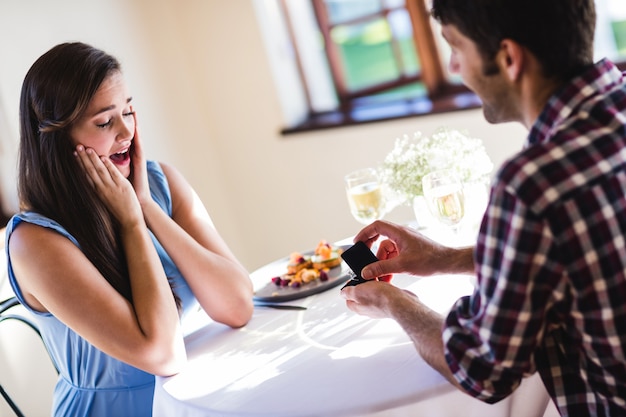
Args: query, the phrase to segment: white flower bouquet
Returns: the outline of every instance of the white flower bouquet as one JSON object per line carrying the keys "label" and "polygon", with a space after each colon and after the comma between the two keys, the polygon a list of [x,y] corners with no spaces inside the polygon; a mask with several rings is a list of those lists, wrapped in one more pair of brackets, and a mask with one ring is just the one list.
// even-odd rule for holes
{"label": "white flower bouquet", "polygon": [[453,169],[464,183],[483,181],[487,180],[493,168],[493,164],[486,152],[482,140],[469,136],[457,130],[444,127],[438,129],[430,136],[423,136],[420,132],[416,132],[411,139],[408,135],[396,139],[394,148],[386,157],[381,165],[381,173],[383,180],[390,189],[406,202],[411,202],[414,198],[423,194],[422,185],[422,177],[432,171],[440,169]]}

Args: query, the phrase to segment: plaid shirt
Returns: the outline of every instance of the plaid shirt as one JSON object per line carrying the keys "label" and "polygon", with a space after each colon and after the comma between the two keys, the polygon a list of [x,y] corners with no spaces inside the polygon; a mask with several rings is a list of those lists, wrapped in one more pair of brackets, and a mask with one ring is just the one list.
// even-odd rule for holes
{"label": "plaid shirt", "polygon": [[478,283],[473,295],[459,300],[448,315],[444,331],[447,361],[455,377],[470,394],[487,402],[496,402],[512,392],[523,377],[538,371],[559,411],[563,416],[626,416],[626,79],[610,61],[603,60],[563,87],[552,96],[530,132],[524,149],[501,167],[492,185],[490,201],[482,223],[474,256]]}

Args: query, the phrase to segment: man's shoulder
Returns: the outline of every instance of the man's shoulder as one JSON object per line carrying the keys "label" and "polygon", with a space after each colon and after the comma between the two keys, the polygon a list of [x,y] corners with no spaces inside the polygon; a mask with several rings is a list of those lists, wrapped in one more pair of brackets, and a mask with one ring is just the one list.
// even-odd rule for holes
{"label": "man's shoulder", "polygon": [[508,193],[540,211],[554,203],[562,202],[580,192],[608,178],[613,170],[626,166],[626,159],[623,152],[626,139],[623,134],[626,128],[623,124],[617,124],[612,130],[608,125],[591,118],[572,119],[545,141],[528,146],[504,162],[498,171],[496,177],[496,184]]}
{"label": "man's shoulder", "polygon": [[[549,170],[550,157],[549,156],[554,144],[550,143],[539,143],[525,148],[509,158],[501,165],[496,174],[496,184],[506,189],[513,194],[519,195],[521,191],[530,189],[529,187],[537,188],[539,185],[532,185],[532,183],[542,182],[539,179],[546,176],[546,170]],[[544,188],[547,184],[544,181]],[[544,190],[536,190],[539,192]]]}

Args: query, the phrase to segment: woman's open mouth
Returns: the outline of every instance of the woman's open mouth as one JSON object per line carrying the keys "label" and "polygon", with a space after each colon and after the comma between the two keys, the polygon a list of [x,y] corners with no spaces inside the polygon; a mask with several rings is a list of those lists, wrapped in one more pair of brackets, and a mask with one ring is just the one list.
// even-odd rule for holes
{"label": "woman's open mouth", "polygon": [[130,160],[130,155],[129,150],[128,148],[123,151],[112,155],[109,157],[112,162],[117,165],[123,165],[127,164]]}

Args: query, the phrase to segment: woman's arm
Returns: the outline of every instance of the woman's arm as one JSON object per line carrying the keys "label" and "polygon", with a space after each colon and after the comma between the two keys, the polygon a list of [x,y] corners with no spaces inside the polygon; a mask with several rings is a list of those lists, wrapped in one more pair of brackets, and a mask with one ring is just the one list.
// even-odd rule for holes
{"label": "woman's arm", "polygon": [[160,163],[167,178],[172,196],[173,215],[171,219],[153,200],[145,201],[142,205],[144,215],[149,227],[166,250],[178,267],[203,308],[212,319],[234,327],[244,326],[252,316],[252,285],[247,271],[238,261],[214,227],[206,209],[190,185],[176,169],[166,164]]}
{"label": "woman's arm", "polygon": [[[43,311],[48,311],[98,348],[116,358],[151,373],[168,375],[177,372],[186,358],[176,305],[158,255],[149,235],[135,189],[107,157],[98,156],[93,149],[78,145],[75,154],[95,191],[118,221],[121,243],[125,252],[132,297],[132,303],[119,294],[75,245],[57,233],[38,226],[26,224],[15,229],[9,243],[16,277],[25,292],[26,300]],[[143,192],[147,189],[147,177],[144,167],[135,171],[136,187]]]}
{"label": "woman's arm", "polygon": [[151,240],[145,227],[140,224],[125,229],[122,238],[129,262],[129,271],[133,296],[133,305],[110,285],[95,267],[71,241],[52,230],[23,222],[12,234],[9,243],[12,265],[17,279],[28,304],[39,311],[48,311],[99,349],[113,357],[152,374],[169,375],[178,372],[186,357],[176,306],[170,288]]}

